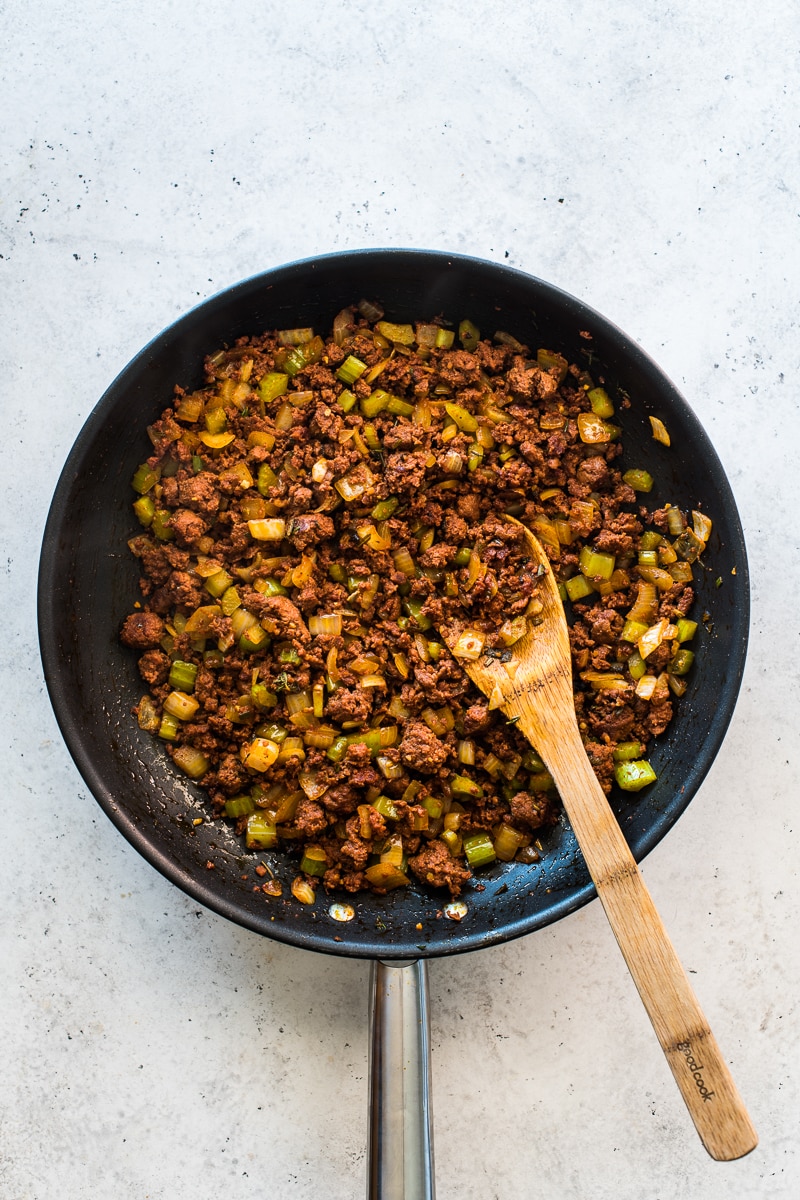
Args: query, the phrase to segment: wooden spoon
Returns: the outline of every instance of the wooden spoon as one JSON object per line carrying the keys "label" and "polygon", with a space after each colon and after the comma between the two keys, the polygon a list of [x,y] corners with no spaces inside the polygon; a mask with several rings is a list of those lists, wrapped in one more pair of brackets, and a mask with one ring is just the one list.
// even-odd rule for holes
{"label": "wooden spoon", "polygon": [[[727,1067],[643,880],[638,867],[586,755],[579,732],[573,701],[572,668],[567,622],[549,561],[536,538],[516,520],[524,532],[530,558],[540,564],[542,617],[512,649],[518,666],[512,679],[503,663],[483,657],[475,661],[460,660],[472,680],[523,732],[546,765],[557,786],[565,810],[618,943],[703,1144],[714,1160],[733,1160],[750,1152],[757,1144],[757,1135]],[[452,650],[459,636],[445,633]]]}

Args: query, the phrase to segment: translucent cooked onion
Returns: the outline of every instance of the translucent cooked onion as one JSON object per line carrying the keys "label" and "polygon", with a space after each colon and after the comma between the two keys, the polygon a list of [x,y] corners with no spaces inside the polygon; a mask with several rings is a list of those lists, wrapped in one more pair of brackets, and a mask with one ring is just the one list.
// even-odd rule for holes
{"label": "translucent cooked onion", "polygon": [[206,773],[210,765],[209,761],[201,751],[189,745],[182,745],[175,748],[173,755],[173,760],[191,779],[199,779]]}
{"label": "translucent cooked onion", "polygon": [[391,545],[391,538],[382,536],[373,524],[369,523],[365,523],[356,527],[356,531],[361,542],[367,545],[372,549],[378,551],[384,551],[389,549]]}
{"label": "translucent cooked onion", "polygon": [[247,522],[248,528],[252,537],[256,540],[271,541],[280,541],[285,537],[286,527],[286,521],[282,518],[266,518],[259,520],[251,520]]}
{"label": "translucent cooked onion", "polygon": [[317,772],[309,770],[300,772],[298,780],[300,786],[307,797],[311,800],[316,800],[328,790],[328,784],[319,780]]}
{"label": "translucent cooked onion", "polygon": [[398,652],[393,655],[393,660],[398,673],[402,679],[407,679],[410,672],[410,665],[407,656],[402,652]]}
{"label": "translucent cooked onion", "polygon": [[287,712],[291,715],[305,711],[312,712],[312,696],[307,689],[302,691],[288,694],[285,701]]}
{"label": "translucent cooked onion", "polygon": [[280,753],[280,746],[268,739],[257,737],[243,747],[244,754],[243,759],[244,765],[252,770],[263,772],[269,769],[278,758]]}
{"label": "translucent cooked onion", "polygon": [[306,756],[304,742],[301,738],[295,737],[287,737],[280,746],[278,755],[279,761],[284,762],[291,758],[295,757],[304,760]]}
{"label": "translucent cooked onion", "polygon": [[374,477],[366,466],[359,464],[335,482],[334,486],[339,493],[346,502],[355,500],[370,488],[374,481]]}
{"label": "translucent cooked onion", "polygon": [[403,776],[405,772],[403,766],[394,761],[390,756],[380,754],[376,756],[375,762],[384,777],[389,780],[399,778]]}
{"label": "translucent cooked onion", "polygon": [[300,903],[309,904],[313,904],[316,897],[316,893],[310,883],[301,876],[297,876],[293,881],[291,887],[292,894]]}
{"label": "translucent cooked onion", "polygon": [[416,567],[409,551],[406,547],[400,547],[394,552],[393,559],[395,568],[403,574],[411,578],[416,577]]}
{"label": "translucent cooked onion", "polygon": [[625,679],[621,674],[614,672],[602,672],[591,670],[587,670],[580,673],[581,679],[589,684],[595,691],[621,691],[626,689],[628,685]]}
{"label": "translucent cooked onion", "polygon": [[643,580],[638,584],[637,600],[627,614],[627,619],[632,622],[644,624],[649,626],[657,612],[657,591],[654,583]]}
{"label": "translucent cooked onion", "polygon": [[278,331],[278,339],[281,344],[285,346],[299,346],[311,341],[314,336],[313,328],[303,327],[301,328],[289,329]]}
{"label": "translucent cooked onion", "polygon": [[658,566],[646,565],[639,565],[636,570],[643,580],[653,583],[659,591],[668,591],[672,586],[674,581],[668,571]]}
{"label": "translucent cooked onion", "polygon": [[461,633],[452,649],[453,657],[475,661],[482,655],[485,642],[485,635],[478,631],[466,630]]}
{"label": "translucent cooked onion", "polygon": [[333,744],[336,735],[333,730],[329,729],[316,728],[304,732],[303,739],[305,745],[320,749],[326,750]]}
{"label": "translucent cooked onion", "polygon": [[313,615],[308,618],[308,627],[311,634],[315,636],[340,636],[342,631],[342,620],[341,613],[335,612],[333,613],[324,613]]}
{"label": "translucent cooked onion", "polygon": [[462,471],[463,465],[463,460],[460,454],[454,450],[449,450],[442,461],[442,469],[446,475],[452,475],[458,474]]}
{"label": "translucent cooked onion", "polygon": [[288,403],[284,403],[279,408],[275,416],[274,421],[276,428],[286,432],[291,429],[293,422],[293,412],[292,405]]}
{"label": "translucent cooked onion", "polygon": [[387,688],[386,680],[382,675],[376,674],[370,674],[361,676],[360,684],[362,688]]}
{"label": "translucent cooked onion", "polygon": [[712,530],[713,524],[711,519],[698,511],[692,509],[693,531],[696,537],[705,544],[708,540]]}
{"label": "translucent cooked onion", "polygon": [[638,640],[637,647],[641,656],[644,660],[658,648],[668,635],[669,630],[674,628],[666,618],[662,618],[647,629]]}
{"label": "translucent cooked onion", "polygon": [[663,422],[658,417],[650,416],[649,419],[651,425],[652,435],[655,440],[666,446],[671,446],[671,441],[670,436]]}
{"label": "translucent cooked onion", "polygon": [[336,316],[333,321],[332,333],[334,342],[338,346],[343,346],[348,337],[351,336],[354,331],[355,314],[353,308],[343,308]]}

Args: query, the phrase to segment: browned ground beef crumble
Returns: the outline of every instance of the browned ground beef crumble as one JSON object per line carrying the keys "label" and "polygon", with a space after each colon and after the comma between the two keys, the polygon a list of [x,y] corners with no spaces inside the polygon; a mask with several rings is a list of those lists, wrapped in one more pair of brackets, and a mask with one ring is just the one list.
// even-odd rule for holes
{"label": "browned ground beef crumble", "polygon": [[[537,567],[526,558],[519,530],[502,519],[509,512],[539,534],[560,582],[577,577],[581,546],[615,557],[613,575],[571,606],[577,713],[589,758],[604,789],[610,790],[618,742],[646,744],[665,729],[673,713],[667,668],[678,647],[673,628],[693,604],[692,584],[681,578],[644,594],[637,556],[646,524],[666,535],[667,513],[646,511],[615,465],[622,446],[608,421],[586,434],[577,418],[593,412],[588,393],[601,383],[552,353],[532,352],[509,338],[464,349],[436,346],[434,326],[417,327],[415,339],[345,309],[328,340],[306,334],[245,338],[205,361],[206,384],[196,393],[176,387],[174,402],[148,431],[154,448],[137,475],[137,515],[146,529],[129,543],[140,563],[142,604],[123,624],[121,640],[139,653],[139,670],[149,689],[136,709],[141,727],[162,735],[168,752],[207,790],[216,816],[231,815],[255,849],[275,844],[302,857],[305,882],[331,889],[385,891],[410,877],[457,895],[472,874],[463,851],[473,835],[487,832],[506,857],[535,862],[537,832],[556,820],[558,800],[545,769],[528,743],[474,687],[436,630],[454,620],[485,637],[484,653],[507,655],[509,621],[537,613]],[[637,645],[619,636],[638,596],[648,627],[663,619],[668,635],[647,658],[647,672],[658,677],[651,698],[640,698],[628,665]],[[170,698],[177,692],[189,705],[170,721]],[[617,679],[614,688],[587,683],[586,672]]]}

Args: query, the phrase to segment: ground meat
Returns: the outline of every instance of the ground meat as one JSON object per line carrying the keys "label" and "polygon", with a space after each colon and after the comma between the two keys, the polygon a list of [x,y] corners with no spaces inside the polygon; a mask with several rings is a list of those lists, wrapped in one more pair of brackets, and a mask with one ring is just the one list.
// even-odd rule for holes
{"label": "ground meat", "polygon": [[326,712],[331,720],[339,724],[348,722],[363,723],[372,712],[372,698],[369,689],[351,689],[344,687],[338,687],[327,701]]}
{"label": "ground meat", "polygon": [[469,689],[469,684],[462,670],[454,660],[448,658],[436,664],[418,664],[415,668],[415,677],[416,683],[426,699],[435,704],[447,704],[461,697]]}
{"label": "ground meat", "polygon": [[439,378],[445,383],[454,388],[461,389],[471,384],[479,383],[481,375],[481,364],[477,356],[469,352],[456,350],[451,353],[441,360],[438,369]]}
{"label": "ground meat", "polygon": [[610,480],[610,470],[605,458],[600,455],[594,455],[585,459],[577,468],[576,475],[578,481],[585,484],[592,490],[597,491],[607,487]]}
{"label": "ground meat", "polygon": [[[200,416],[192,422],[181,387],[143,445],[143,468],[161,472],[151,492],[159,517],[139,502],[135,512],[144,528],[127,542],[139,565],[141,601],[123,623],[120,639],[135,652],[147,694],[134,709],[144,727],[167,733],[166,754],[188,745],[208,760],[202,780],[215,816],[256,805],[256,816],[276,821],[281,852],[300,857],[309,842],[325,851],[323,887],[348,891],[404,885],[410,876],[456,895],[471,877],[464,846],[441,837],[450,803],[463,840],[510,825],[528,834],[554,821],[558,798],[521,732],[490,707],[449,649],[448,630],[481,635],[485,653],[514,659],[514,619],[533,614],[540,582],[509,512],[536,529],[569,600],[576,714],[592,767],[606,792],[615,780],[614,747],[624,740],[647,745],[668,728],[679,677],[669,674],[680,640],[675,624],[691,612],[694,590],[684,578],[658,591],[646,621],[664,620],[673,630],[642,662],[628,617],[647,573],[638,552],[654,548],[653,528],[672,545],[666,506],[650,513],[622,477],[621,441],[583,442],[579,417],[591,411],[590,388],[607,386],[593,362],[569,367],[516,343],[479,341],[475,349],[414,346],[414,325],[390,348],[354,307],[332,337],[289,347],[274,332],[244,339],[206,361]],[[219,409],[232,440],[222,448],[207,447],[206,414]],[[176,721],[165,703],[174,689],[192,694],[198,710]],[[399,842],[409,867],[388,881],[385,854]],[[609,555],[606,574],[583,576],[588,555]],[[349,383],[337,374],[350,357],[365,368]],[[268,399],[271,374],[288,390]],[[457,775],[478,785],[469,796]],[[231,818],[243,834],[249,816]]]}
{"label": "ground meat", "polygon": [[120,637],[124,644],[134,649],[147,650],[159,646],[165,632],[164,622],[157,614],[145,611],[139,611],[128,616],[123,623]]}
{"label": "ground meat", "polygon": [[426,470],[425,460],[427,456],[422,452],[403,452],[399,451],[389,454],[386,460],[384,476],[387,488],[391,491],[414,491],[420,488],[425,478]]}
{"label": "ground meat", "polygon": [[179,509],[169,520],[170,526],[173,530],[178,541],[183,545],[192,545],[207,532],[208,524],[200,515],[188,509]]}
{"label": "ground meat", "polygon": [[332,537],[334,532],[334,524],[331,518],[321,513],[307,513],[293,518],[286,533],[289,539],[297,549],[304,551]]}
{"label": "ground meat", "polygon": [[311,636],[302,615],[296,605],[283,596],[264,596],[257,599],[250,597],[249,602],[253,611],[258,611],[264,628],[270,632],[302,645],[310,641]]}
{"label": "ground meat", "polygon": [[298,834],[304,838],[312,838],[323,832],[327,828],[328,820],[324,808],[318,803],[307,798],[300,801],[294,820],[294,827]]}
{"label": "ground meat", "polygon": [[409,450],[419,448],[424,442],[424,432],[422,426],[406,421],[398,421],[396,425],[387,430],[383,443],[385,449],[392,450],[396,449]]}
{"label": "ground meat", "polygon": [[435,773],[443,765],[447,758],[447,749],[427,725],[418,721],[411,721],[406,725],[400,745],[400,758],[403,763],[414,770],[426,775]]}
{"label": "ground meat", "polygon": [[487,729],[491,722],[492,718],[490,713],[486,704],[475,704],[467,708],[464,717],[464,729],[466,734],[470,735],[482,732]]}
{"label": "ground meat", "polygon": [[549,806],[545,793],[530,794],[525,792],[520,792],[511,798],[509,804],[512,818],[515,824],[532,830],[540,828],[545,822],[549,814]]}
{"label": "ground meat", "polygon": [[546,399],[555,394],[557,387],[555,379],[550,375],[537,366],[520,364],[513,367],[508,373],[507,377],[509,386],[515,394],[526,399]]}
{"label": "ground meat", "polygon": [[409,859],[409,867],[413,874],[424,883],[437,888],[447,887],[452,896],[458,896],[470,876],[469,870],[457,859],[452,856],[446,844],[437,840],[428,844],[416,855]]}
{"label": "ground meat", "polygon": [[178,494],[179,502],[188,509],[212,515],[218,511],[220,504],[220,497],[215,478],[211,473],[204,471],[197,475],[182,479],[178,485]]}
{"label": "ground meat", "polygon": [[592,613],[590,617],[591,621],[591,636],[595,643],[615,644],[624,626],[624,621],[621,615],[613,610],[607,609],[602,609]]}
{"label": "ground meat", "polygon": [[141,657],[138,664],[141,676],[148,684],[155,685],[164,683],[167,679],[171,666],[171,659],[162,651],[153,649],[145,652]]}

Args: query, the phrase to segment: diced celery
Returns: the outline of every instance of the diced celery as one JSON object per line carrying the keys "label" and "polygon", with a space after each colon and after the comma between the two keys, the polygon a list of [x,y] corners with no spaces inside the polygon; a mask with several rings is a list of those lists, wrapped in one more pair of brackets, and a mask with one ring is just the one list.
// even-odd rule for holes
{"label": "diced celery", "polygon": [[354,355],[348,355],[337,371],[337,378],[347,385],[354,383],[364,372],[367,368],[367,364],[363,362]]}
{"label": "diced celery", "polygon": [[616,763],[614,770],[615,780],[621,789],[627,791],[638,791],[656,781],[656,775],[648,760],[629,760]]}
{"label": "diced celery", "polygon": [[268,403],[283,395],[288,390],[289,375],[285,373],[274,372],[270,372],[261,379],[259,386],[259,393],[263,402]]}
{"label": "diced celery", "polygon": [[475,868],[492,863],[497,859],[495,848],[489,833],[477,833],[464,838],[463,843],[464,852],[471,867]]}
{"label": "diced celery", "polygon": [[591,582],[582,574],[578,574],[565,581],[565,587],[567,595],[571,601],[575,602],[589,595],[595,590]]}
{"label": "diced celery", "polygon": [[694,652],[688,649],[682,648],[676,652],[668,666],[668,672],[673,675],[680,676],[687,674],[691,668],[694,658]]}
{"label": "diced celery", "polygon": [[640,742],[636,741],[620,742],[615,748],[613,752],[613,757],[614,761],[619,762],[634,760],[640,758],[643,748]]}
{"label": "diced celery", "polygon": [[460,322],[458,329],[458,336],[462,346],[466,351],[473,352],[477,347],[480,337],[480,332],[470,319],[465,319]]}
{"label": "diced celery", "polygon": [[186,693],[193,692],[198,671],[197,665],[181,660],[175,660],[172,664],[169,675],[169,684],[173,688]]}

